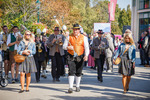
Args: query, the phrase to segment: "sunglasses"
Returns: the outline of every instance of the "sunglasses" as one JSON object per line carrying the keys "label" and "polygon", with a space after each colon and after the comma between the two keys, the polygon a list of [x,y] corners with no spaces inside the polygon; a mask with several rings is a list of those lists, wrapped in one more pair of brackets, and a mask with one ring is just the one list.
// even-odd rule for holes
{"label": "sunglasses", "polygon": [[26,36],[31,36],[31,34],[26,34]]}

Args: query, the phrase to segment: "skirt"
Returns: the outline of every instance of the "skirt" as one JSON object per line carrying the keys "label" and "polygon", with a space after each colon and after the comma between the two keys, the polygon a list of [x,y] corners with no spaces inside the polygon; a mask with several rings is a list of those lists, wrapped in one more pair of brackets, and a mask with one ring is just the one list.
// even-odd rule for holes
{"label": "skirt", "polygon": [[37,72],[35,61],[33,56],[31,57],[26,57],[25,61],[20,64],[19,69],[20,72],[28,73],[32,73]]}
{"label": "skirt", "polygon": [[133,68],[133,64],[130,59],[129,61],[127,58],[128,57],[122,57],[121,59],[121,63],[119,64],[119,68],[118,72],[123,75],[128,76],[134,75],[135,73],[135,69]]}
{"label": "skirt", "polygon": [[89,53],[88,60],[88,66],[94,67],[95,65],[94,59]]}

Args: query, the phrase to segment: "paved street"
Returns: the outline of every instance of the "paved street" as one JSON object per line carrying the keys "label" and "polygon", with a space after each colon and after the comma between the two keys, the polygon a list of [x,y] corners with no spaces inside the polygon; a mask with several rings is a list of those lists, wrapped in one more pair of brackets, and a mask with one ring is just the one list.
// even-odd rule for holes
{"label": "paved street", "polygon": [[[20,85],[19,83],[15,84],[8,83],[10,84],[8,86],[4,88],[0,87],[0,100],[121,100],[150,100],[150,67],[148,68],[137,65],[141,62],[138,58],[136,61],[136,74],[132,77],[130,85],[129,92],[125,95],[123,94],[122,79],[121,75],[118,74],[118,67],[114,65],[114,72],[112,73],[108,73],[104,72],[103,77],[104,75],[104,81],[105,82],[101,83],[97,80],[97,76],[96,71],[89,68],[84,68],[83,75],[81,83],[81,92],[76,92],[74,91],[72,94],[68,94],[67,92],[68,88],[68,83],[67,74],[65,77],[61,77],[60,82],[53,83],[52,80],[50,72],[47,73],[48,77],[49,78],[45,79],[41,78],[41,81],[38,83],[35,82],[35,77],[33,73],[32,76],[32,81],[30,87],[30,91],[29,93],[25,92],[21,94],[17,93],[20,89]],[[48,67],[48,71],[50,71],[50,67]],[[75,87],[74,86],[74,89],[75,91]],[[67,72],[67,67],[66,70]]]}

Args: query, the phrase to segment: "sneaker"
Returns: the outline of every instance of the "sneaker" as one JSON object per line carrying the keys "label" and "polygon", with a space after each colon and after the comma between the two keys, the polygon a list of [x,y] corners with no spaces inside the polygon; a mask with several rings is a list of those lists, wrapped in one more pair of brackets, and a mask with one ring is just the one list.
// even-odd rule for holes
{"label": "sneaker", "polygon": [[16,77],[15,82],[19,82],[19,79],[17,78]]}
{"label": "sneaker", "polygon": [[108,74],[109,73],[113,72],[111,70],[107,70]]}
{"label": "sneaker", "polygon": [[76,87],[76,92],[80,92],[80,87]]}
{"label": "sneaker", "polygon": [[68,91],[68,93],[73,93],[73,89],[71,88],[69,88]]}
{"label": "sneaker", "polygon": [[15,83],[16,82],[15,79],[12,79],[12,83]]}

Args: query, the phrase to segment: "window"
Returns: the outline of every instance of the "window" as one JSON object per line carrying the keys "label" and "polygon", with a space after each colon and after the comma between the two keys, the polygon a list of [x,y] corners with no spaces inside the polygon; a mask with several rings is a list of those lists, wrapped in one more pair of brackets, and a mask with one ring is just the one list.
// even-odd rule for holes
{"label": "window", "polygon": [[150,0],[139,0],[139,9],[149,9],[150,7]]}
{"label": "window", "polygon": [[139,36],[141,36],[141,33],[149,29],[150,27],[150,12],[146,12],[148,13],[140,13],[139,16]]}

